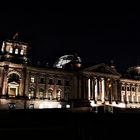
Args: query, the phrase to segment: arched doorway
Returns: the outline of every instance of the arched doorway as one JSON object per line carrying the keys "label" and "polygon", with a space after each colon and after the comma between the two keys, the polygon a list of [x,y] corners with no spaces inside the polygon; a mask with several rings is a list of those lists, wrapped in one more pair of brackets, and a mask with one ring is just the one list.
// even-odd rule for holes
{"label": "arched doorway", "polygon": [[56,90],[57,95],[57,99],[59,102],[61,98],[61,94],[62,90],[60,88]]}
{"label": "arched doorway", "polygon": [[8,75],[8,96],[11,97],[15,97],[19,96],[19,92],[21,91],[19,91],[20,87],[19,89],[20,85],[20,76],[16,73],[12,73]]}
{"label": "arched doorway", "polygon": [[48,90],[48,100],[52,100],[53,98],[53,90],[54,89],[50,88]]}
{"label": "arched doorway", "polygon": [[39,95],[40,99],[43,99],[44,97],[45,90],[42,88],[40,88],[39,91]]}

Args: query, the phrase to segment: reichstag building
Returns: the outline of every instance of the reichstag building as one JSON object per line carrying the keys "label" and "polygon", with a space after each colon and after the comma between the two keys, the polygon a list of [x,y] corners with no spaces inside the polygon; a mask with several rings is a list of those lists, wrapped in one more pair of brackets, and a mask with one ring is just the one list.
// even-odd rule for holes
{"label": "reichstag building", "polygon": [[46,108],[85,108],[102,106],[105,104],[110,106],[114,106],[120,108],[140,108],[140,66],[136,66],[128,68],[125,75],[118,73],[114,65],[108,65],[104,63],[99,64],[84,68],[82,66],[82,59],[76,54],[70,54],[64,55],[57,59],[52,67],[43,67],[30,65],[30,62],[28,56],[29,51],[29,47],[28,43],[21,42],[15,39],[3,41],[1,48],[0,61],[0,109],[8,109],[10,105],[18,109],[24,109],[33,108],[37,109]]}

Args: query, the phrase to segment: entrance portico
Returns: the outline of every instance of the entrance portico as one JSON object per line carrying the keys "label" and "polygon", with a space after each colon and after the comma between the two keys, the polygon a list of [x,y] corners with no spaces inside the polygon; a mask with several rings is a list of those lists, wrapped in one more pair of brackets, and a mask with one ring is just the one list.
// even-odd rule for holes
{"label": "entrance portico", "polygon": [[15,82],[10,82],[12,83],[8,83],[8,96],[11,97],[15,97],[19,95],[19,84]]}

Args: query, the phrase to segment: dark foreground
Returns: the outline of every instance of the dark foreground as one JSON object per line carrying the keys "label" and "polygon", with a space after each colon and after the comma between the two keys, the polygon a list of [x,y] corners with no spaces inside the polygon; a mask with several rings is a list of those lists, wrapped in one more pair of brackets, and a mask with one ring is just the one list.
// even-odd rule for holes
{"label": "dark foreground", "polygon": [[7,110],[0,111],[0,136],[4,138],[17,139],[35,139],[33,138],[40,139],[51,139],[59,140],[57,139],[66,140],[71,140],[75,139],[80,140],[94,140],[111,139],[109,140],[116,139],[123,139],[130,138],[134,139],[138,137],[139,135],[140,117],[140,113],[113,113],[115,114],[107,113],[99,113],[97,114],[93,112],[70,112],[62,110],[53,110],[48,110]]}

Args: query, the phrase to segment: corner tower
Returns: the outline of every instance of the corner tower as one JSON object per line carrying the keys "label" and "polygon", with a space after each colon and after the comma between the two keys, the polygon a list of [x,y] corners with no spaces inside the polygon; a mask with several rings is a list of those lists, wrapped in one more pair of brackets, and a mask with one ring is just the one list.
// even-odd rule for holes
{"label": "corner tower", "polygon": [[14,36],[12,40],[7,40],[3,41],[1,51],[1,61],[7,61],[19,64],[27,64],[28,62],[28,56],[27,58],[29,48],[28,44],[23,42],[18,41],[16,37]]}
{"label": "corner tower", "polygon": [[13,38],[12,40],[6,40],[2,42],[1,52],[0,59],[0,97],[3,98],[7,98],[24,97],[25,95],[25,91],[26,85],[25,87],[27,68],[28,60],[28,52],[29,48],[28,43],[23,43],[25,42],[18,41],[18,34],[16,34]]}

